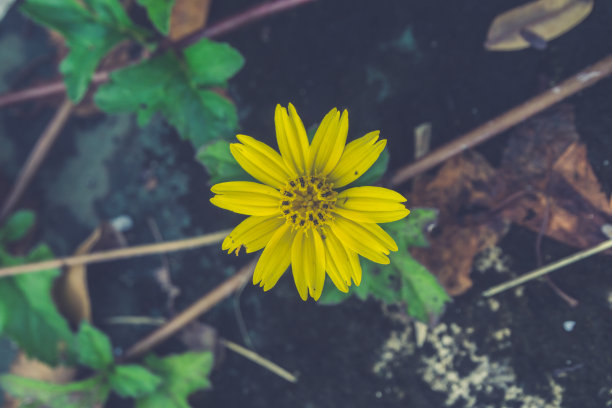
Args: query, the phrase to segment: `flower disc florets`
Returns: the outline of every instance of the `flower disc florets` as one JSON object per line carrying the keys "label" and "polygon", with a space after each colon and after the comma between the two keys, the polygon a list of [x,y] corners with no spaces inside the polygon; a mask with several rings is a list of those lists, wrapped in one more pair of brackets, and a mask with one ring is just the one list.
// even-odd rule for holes
{"label": "flower disc florets", "polygon": [[281,196],[280,209],[286,220],[292,224],[294,228],[311,229],[320,231],[320,227],[329,223],[332,219],[332,212],[335,207],[337,193],[332,188],[334,184],[328,183],[324,177],[309,176],[311,177],[300,177],[294,180],[289,181],[281,191]]}

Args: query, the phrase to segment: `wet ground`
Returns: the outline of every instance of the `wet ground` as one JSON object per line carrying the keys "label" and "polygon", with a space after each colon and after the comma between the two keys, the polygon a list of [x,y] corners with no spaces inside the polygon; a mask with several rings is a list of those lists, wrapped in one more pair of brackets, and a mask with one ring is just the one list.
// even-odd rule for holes
{"label": "wet ground", "polygon": [[[283,278],[276,289],[265,294],[249,285],[235,301],[226,301],[200,320],[217,328],[222,337],[244,344],[235,311],[238,303],[254,350],[300,376],[298,384],[292,385],[238,356],[228,352],[212,375],[213,390],[197,396],[192,406],[221,407],[539,407],[612,407],[611,357],[608,338],[612,328],[612,282],[609,257],[596,257],[554,273],[555,282],[581,303],[572,309],[544,283],[535,282],[488,300],[479,295],[484,289],[535,267],[535,233],[514,226],[497,248],[481,255],[472,274],[474,287],[449,305],[439,325],[430,329],[421,345],[414,324],[394,308],[384,308],[374,301],[351,300],[333,308],[299,300],[290,278]],[[253,25],[223,38],[244,53],[246,65],[229,87],[240,113],[242,132],[272,142],[274,104],[294,102],[305,123],[315,123],[333,106],[350,109],[350,138],[378,128],[388,140],[391,154],[390,172],[411,161],[412,129],[422,122],[432,122],[435,147],[467,131],[612,52],[612,4],[600,0],[587,20],[542,51],[531,50],[509,53],[489,53],[482,48],[488,26],[496,15],[520,3],[515,1],[484,2],[435,0],[407,5],[405,1],[362,2],[322,0]],[[72,119],[37,177],[25,201],[40,213],[39,234],[60,254],[69,254],[101,220],[128,214],[135,224],[125,237],[132,244],[154,241],[149,222],[153,219],[167,240],[230,227],[242,219],[210,206],[206,172],[192,160],[194,150],[159,120],[140,130],[131,116],[96,116]],[[166,296],[153,278],[163,259],[152,258],[94,266],[89,273],[95,322],[113,338],[119,352],[150,331],[151,327],[110,325],[105,319],[118,315],[167,316]],[[578,131],[588,148],[591,162],[606,192],[612,191],[612,80],[608,79],[568,100],[576,109]],[[249,260],[225,255],[216,247],[167,257],[173,282],[181,291],[174,308],[181,311]],[[0,161],[3,178],[11,180],[53,111],[47,104],[29,103],[0,111]],[[14,16],[0,25],[1,91],[15,84],[20,67],[51,51],[41,31]],[[251,1],[226,2],[213,2],[211,22],[250,6]],[[546,262],[568,255],[576,250],[545,239],[542,248]],[[500,159],[506,138],[502,136],[478,148],[493,164]],[[180,351],[182,344],[175,339],[160,347],[159,352]],[[112,406],[130,406],[128,401],[115,401]]]}

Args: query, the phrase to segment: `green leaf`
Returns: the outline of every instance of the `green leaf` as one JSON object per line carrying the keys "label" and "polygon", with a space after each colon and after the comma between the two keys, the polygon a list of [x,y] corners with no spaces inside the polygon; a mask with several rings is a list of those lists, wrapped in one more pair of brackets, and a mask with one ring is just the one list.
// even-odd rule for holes
{"label": "green leaf", "polygon": [[155,392],[143,398],[137,399],[136,408],[189,408],[190,406],[187,401],[188,396],[196,391],[209,388],[211,383],[208,378],[213,362],[213,355],[209,352],[188,352],[178,355],[170,356],[161,359],[152,355],[146,358],[145,362],[149,368],[163,379],[162,384]]}
{"label": "green leaf", "polygon": [[157,30],[166,35],[169,33],[170,25],[170,19],[175,0],[137,0],[137,3],[146,8],[149,18]]}
{"label": "green leaf", "polygon": [[35,220],[35,216],[34,212],[27,210],[20,210],[15,213],[7,220],[5,224],[0,230],[0,243],[8,243],[16,241],[22,238],[34,224]]}
{"label": "green leaf", "polygon": [[399,247],[407,248],[412,247],[428,247],[427,235],[427,231],[430,226],[434,225],[437,219],[439,211],[434,208],[413,208],[407,217],[399,221],[388,223],[382,225],[383,229],[393,236]]}
{"label": "green leaf", "polygon": [[360,177],[356,180],[345,187],[346,188],[361,186],[367,186],[376,184],[379,180],[383,177],[387,170],[390,156],[387,150],[388,149],[384,149],[374,164]]}
{"label": "green leaf", "polygon": [[[62,356],[68,352],[68,358],[74,347],[74,336],[64,318],[59,314],[51,296],[51,291],[54,279],[59,275],[59,270],[55,269],[4,278],[0,279],[0,328],[3,334],[15,341],[27,354],[49,364],[54,365],[60,362]],[[13,257],[0,246],[0,265],[9,266],[38,261],[51,258],[52,254],[48,247],[41,245],[30,252],[27,257]]]}
{"label": "green leaf", "polygon": [[111,343],[107,336],[87,322],[83,322],[80,327],[77,338],[79,363],[99,371],[103,370],[113,364],[114,360]]}
{"label": "green leaf", "polygon": [[112,389],[119,395],[123,397],[139,398],[151,393],[161,384],[162,379],[142,366],[133,364],[135,365],[117,365],[109,374],[109,382]]}
{"label": "green leaf", "polygon": [[131,67],[116,71],[111,76],[111,82],[102,86],[95,96],[95,101],[101,109],[110,112],[137,112],[140,126],[144,126],[155,112],[160,112],[177,130],[182,137],[191,141],[196,148],[215,139],[228,138],[234,135],[238,120],[235,106],[227,99],[214,92],[201,88],[201,84],[191,78],[189,71],[183,69],[179,60],[171,52]]}
{"label": "green leaf", "polygon": [[445,304],[451,300],[447,293],[440,285],[437,280],[425,267],[415,260],[407,253],[392,257],[392,265],[400,272],[402,277],[401,296],[406,303],[407,313],[420,321],[428,323],[436,320],[443,313]]}
{"label": "green leaf", "polygon": [[239,71],[244,64],[244,59],[240,53],[229,45],[224,43],[219,43],[206,39],[202,39],[195,44],[188,47],[184,50],[185,61],[191,74],[191,78],[193,82],[199,85],[222,85]]}
{"label": "green leaf", "polygon": [[134,26],[118,0],[86,0],[82,2],[75,0],[26,0],[20,8],[28,17],[41,24],[61,33],[70,49],[69,53],[60,65],[60,70],[65,78],[68,96],[75,102],[80,101],[86,92],[93,73],[103,57],[120,42],[131,37],[137,37],[142,35],[142,31]]}
{"label": "green leaf", "polygon": [[233,181],[237,180],[244,181],[255,181],[235,160],[230,151],[230,143],[224,140],[217,140],[202,147],[197,154],[197,158],[205,167],[210,177],[209,183],[214,184],[227,181]]}
{"label": "green leaf", "polygon": [[2,375],[0,378],[0,385],[5,392],[22,401],[21,407],[76,408],[102,406],[106,400],[109,392],[108,386],[104,384],[101,377],[94,377],[86,380],[64,384],[57,384],[21,377],[14,375]]}

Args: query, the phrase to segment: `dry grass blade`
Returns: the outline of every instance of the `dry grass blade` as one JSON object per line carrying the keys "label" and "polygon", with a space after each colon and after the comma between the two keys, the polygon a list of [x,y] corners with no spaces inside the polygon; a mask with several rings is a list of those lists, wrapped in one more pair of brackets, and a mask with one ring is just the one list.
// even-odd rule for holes
{"label": "dry grass blade", "polygon": [[59,108],[51,121],[36,143],[19,174],[14,186],[8,197],[4,203],[0,212],[0,222],[2,222],[10,213],[21,197],[23,193],[53,144],[70,115],[74,106],[67,98]]}
{"label": "dry grass blade", "polygon": [[124,357],[127,359],[138,356],[150,350],[177,332],[191,322],[239,289],[244,282],[251,276],[257,262],[257,258],[245,266],[236,274],[222,283],[188,308],[173,318],[161,327],[153,332],[145,338],[134,345],[126,352]]}
{"label": "dry grass blade", "polygon": [[67,267],[127,258],[191,249],[213,244],[221,241],[228,235],[231,230],[224,230],[196,237],[168,242],[119,249],[56,259],[41,262],[19,265],[11,267],[0,268],[0,277],[9,276],[63,267]]}

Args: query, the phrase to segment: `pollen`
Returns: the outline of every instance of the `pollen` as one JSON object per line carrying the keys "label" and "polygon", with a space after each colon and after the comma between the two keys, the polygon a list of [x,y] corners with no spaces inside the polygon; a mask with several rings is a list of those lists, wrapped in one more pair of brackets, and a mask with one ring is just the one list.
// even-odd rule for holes
{"label": "pollen", "polygon": [[324,225],[333,220],[332,213],[335,207],[337,193],[332,189],[333,184],[327,182],[325,177],[312,176],[308,177],[300,177],[294,180],[289,181],[281,191],[281,199],[279,207],[281,212],[288,222],[292,224],[294,229],[314,229],[318,230]]}

